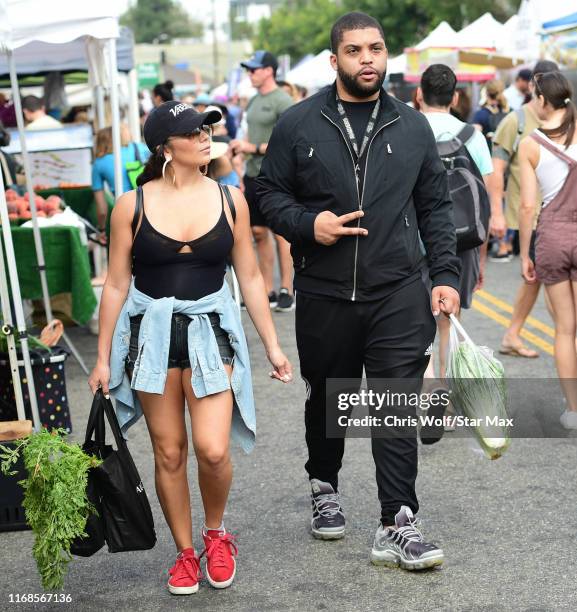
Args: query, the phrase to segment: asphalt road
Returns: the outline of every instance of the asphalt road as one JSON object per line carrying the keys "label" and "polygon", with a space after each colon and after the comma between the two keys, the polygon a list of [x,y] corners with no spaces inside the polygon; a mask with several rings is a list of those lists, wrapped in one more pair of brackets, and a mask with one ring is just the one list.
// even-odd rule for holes
{"label": "asphalt road", "polygon": [[[515,439],[505,456],[492,463],[480,454],[474,441],[447,434],[439,444],[421,448],[418,490],[425,536],[443,547],[446,558],[443,568],[419,574],[371,566],[369,552],[379,513],[369,440],[349,439],[340,480],[347,521],[347,537],[337,542],[314,541],[308,531],[310,515],[307,480],[304,471],[305,453],[303,411],[304,385],[299,379],[285,388],[269,379],[267,362],[252,325],[245,312],[245,326],[251,350],[258,419],[258,441],[251,456],[234,449],[235,476],[225,520],[227,527],[238,535],[240,551],[236,581],[230,590],[215,591],[205,582],[196,596],[176,598],[165,589],[166,571],[173,561],[175,550],[154,491],[153,462],[150,441],[143,420],[131,429],[129,445],[151,501],[158,538],[157,546],[148,552],[111,554],[104,549],[91,558],[72,561],[63,592],[72,594],[71,604],[37,604],[34,609],[91,611],[140,611],[192,609],[222,611],[394,610],[525,611],[568,610],[576,608],[574,541],[577,530],[574,475],[577,456],[575,438]],[[488,264],[486,291],[463,317],[464,325],[476,342],[497,349],[514,292],[520,281],[518,261],[508,264]],[[10,604],[9,594],[42,593],[31,550],[33,539],[30,532],[0,533],[0,609],[32,609],[27,604]],[[541,297],[532,315],[538,321],[530,329],[542,355],[536,361],[504,357],[507,376],[531,379],[555,377],[548,315]],[[66,376],[74,429],[73,440],[81,440],[90,404],[90,395],[84,377],[73,360],[68,361]],[[293,314],[274,314],[282,343],[293,362],[298,367]],[[196,547],[201,548],[202,513],[193,456],[189,463]],[[94,359],[97,339],[80,328],[69,332],[90,364]],[[555,421],[563,408],[556,399],[543,407]]]}

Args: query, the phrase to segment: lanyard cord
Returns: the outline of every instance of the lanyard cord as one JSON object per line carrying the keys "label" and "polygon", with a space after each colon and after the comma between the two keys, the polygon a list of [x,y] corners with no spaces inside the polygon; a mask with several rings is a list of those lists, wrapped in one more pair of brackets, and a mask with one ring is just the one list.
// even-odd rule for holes
{"label": "lanyard cord", "polygon": [[347,132],[348,137],[352,147],[358,159],[363,155],[375,125],[380,108],[380,99],[377,100],[370,118],[367,124],[361,147],[359,151],[356,137],[341,101],[337,95],[336,100],[339,114]]}

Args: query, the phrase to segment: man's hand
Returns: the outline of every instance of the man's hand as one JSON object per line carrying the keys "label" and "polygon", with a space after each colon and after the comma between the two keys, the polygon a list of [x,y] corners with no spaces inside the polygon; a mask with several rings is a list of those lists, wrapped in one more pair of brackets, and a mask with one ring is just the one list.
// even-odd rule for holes
{"label": "man's hand", "polygon": [[242,140],[234,139],[229,144],[229,150],[232,151],[232,154],[235,155],[242,153],[253,154],[255,153],[255,145],[249,142]]}
{"label": "man's hand", "polygon": [[437,286],[432,289],[432,295],[431,304],[433,315],[436,316],[442,311],[447,316],[451,314],[458,314],[460,307],[460,300],[459,293],[451,287],[447,286]]}
{"label": "man's hand", "polygon": [[345,225],[362,217],[365,213],[359,210],[339,216],[330,211],[324,211],[318,214],[314,223],[314,234],[316,242],[328,246],[335,244],[342,236],[353,236],[355,235],[364,236],[368,235],[368,230],[364,228],[350,227],[345,227]]}
{"label": "man's hand", "polygon": [[496,214],[490,216],[489,223],[489,233],[493,236],[499,239],[504,238],[507,230],[506,222],[505,218],[503,214]]}

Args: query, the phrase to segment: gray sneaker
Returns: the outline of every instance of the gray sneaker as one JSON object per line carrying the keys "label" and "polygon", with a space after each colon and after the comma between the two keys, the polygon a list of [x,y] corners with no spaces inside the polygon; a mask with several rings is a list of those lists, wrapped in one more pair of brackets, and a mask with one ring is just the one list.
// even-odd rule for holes
{"label": "gray sneaker", "polygon": [[313,515],[311,521],[311,530],[314,537],[318,539],[328,540],[341,539],[345,533],[345,517],[340,504],[340,496],[338,492],[335,492],[331,484],[317,479],[311,479],[311,499]]}
{"label": "gray sneaker", "polygon": [[375,565],[382,565],[390,567],[400,567],[407,570],[421,570],[441,565],[444,560],[443,551],[434,545],[423,541],[423,536],[417,527],[417,521],[409,507],[403,505],[395,517],[396,529],[379,525],[375,537],[371,553],[371,562]]}

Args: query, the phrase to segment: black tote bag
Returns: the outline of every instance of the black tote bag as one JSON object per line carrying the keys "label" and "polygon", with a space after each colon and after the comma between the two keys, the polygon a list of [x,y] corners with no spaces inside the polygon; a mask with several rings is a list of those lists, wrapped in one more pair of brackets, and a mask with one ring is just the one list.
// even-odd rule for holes
{"label": "black tote bag", "polygon": [[[83,538],[77,538],[72,542],[70,550],[72,554],[85,557],[91,556],[101,549],[105,542],[104,527],[102,516],[102,508],[95,475],[95,468],[89,468],[87,482],[87,497],[96,509],[97,514],[91,513],[88,518],[85,529],[87,536]],[[84,443],[82,447],[87,454],[102,458],[106,457],[113,451],[112,446],[104,444],[105,436],[104,411],[101,400],[94,397],[87,425]]]}
{"label": "black tote bag", "polygon": [[[88,426],[95,431],[94,446],[103,463],[92,469],[89,480],[93,479],[94,486],[100,499],[100,518],[109,552],[124,552],[150,549],[156,544],[156,537],[151,509],[142,482],[122,434],[111,402],[104,397],[100,389],[95,395]],[[105,444],[104,415],[110,425],[117,449]],[[93,433],[87,429],[87,436]]]}

